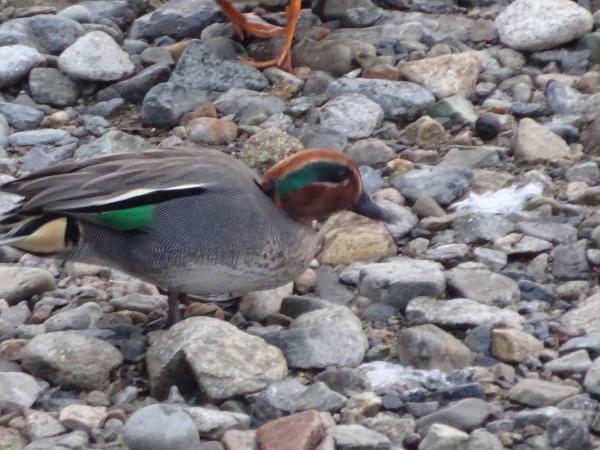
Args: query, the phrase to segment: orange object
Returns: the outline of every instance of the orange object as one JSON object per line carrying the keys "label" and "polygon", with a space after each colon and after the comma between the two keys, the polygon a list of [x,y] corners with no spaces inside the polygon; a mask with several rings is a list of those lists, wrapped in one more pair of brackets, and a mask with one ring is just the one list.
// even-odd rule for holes
{"label": "orange object", "polygon": [[239,11],[226,0],[215,0],[230,20],[237,34],[242,38],[245,32],[260,38],[269,38],[285,34],[285,39],[281,50],[277,57],[267,61],[258,62],[241,59],[244,62],[258,68],[264,68],[274,66],[286,71],[292,72],[291,55],[291,49],[292,41],[301,8],[301,0],[290,0],[286,9],[287,27],[281,27],[256,21],[256,15],[251,13],[244,14]]}

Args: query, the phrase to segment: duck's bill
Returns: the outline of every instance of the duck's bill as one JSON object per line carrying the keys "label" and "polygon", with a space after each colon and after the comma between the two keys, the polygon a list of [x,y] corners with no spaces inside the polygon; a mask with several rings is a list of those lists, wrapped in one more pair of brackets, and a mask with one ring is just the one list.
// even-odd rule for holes
{"label": "duck's bill", "polygon": [[362,190],[359,198],[353,203],[349,209],[359,214],[372,219],[390,223],[393,222],[393,218],[390,212],[386,209],[374,202],[364,190]]}

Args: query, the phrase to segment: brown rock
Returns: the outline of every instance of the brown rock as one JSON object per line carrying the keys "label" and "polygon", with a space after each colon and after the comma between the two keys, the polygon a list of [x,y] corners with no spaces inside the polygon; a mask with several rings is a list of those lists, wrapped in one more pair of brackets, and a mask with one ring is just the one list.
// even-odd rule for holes
{"label": "brown rock", "polygon": [[471,351],[458,339],[433,324],[425,324],[406,329],[400,333],[398,340],[398,357],[401,364],[413,366],[418,369],[438,369],[447,372],[466,367],[472,364],[473,358]]}
{"label": "brown rock", "polygon": [[504,362],[514,362],[519,363],[524,361],[527,357],[531,356],[537,358],[544,349],[544,344],[533,336],[520,330],[510,329],[493,329],[492,334],[491,355]]}
{"label": "brown rock", "polygon": [[236,430],[232,429],[227,431],[226,431],[221,440],[222,443],[226,450],[258,450],[258,445],[256,441],[256,430]]}
{"label": "brown rock", "polygon": [[189,135],[189,139],[193,142],[214,145],[222,145],[233,142],[236,138],[238,129],[236,124],[230,121],[208,117],[200,117],[192,119],[186,127]]}
{"label": "brown rock", "polygon": [[473,52],[464,52],[420,60],[401,63],[399,67],[402,75],[409,80],[422,85],[429,89],[439,98],[445,98],[454,95],[461,95],[468,98],[472,93],[475,86],[479,73],[479,57],[477,53]]}
{"label": "brown rock", "polygon": [[322,250],[318,256],[319,261],[324,264],[337,265],[348,265],[356,261],[371,262],[375,262],[389,256],[395,255],[397,251],[396,245],[391,235],[383,223],[372,223],[370,224],[360,225],[336,228],[330,231],[324,235],[325,243]]}
{"label": "brown rock", "polygon": [[312,450],[321,442],[325,435],[325,431],[318,412],[314,410],[308,410],[302,412],[278,419],[267,423],[258,428],[256,435],[260,450]]}
{"label": "brown rock", "polygon": [[440,123],[427,116],[423,116],[416,121],[405,128],[399,135],[399,140],[403,143],[409,145],[417,145],[422,148],[437,148],[442,144],[448,141],[451,136]]}
{"label": "brown rock", "polygon": [[100,427],[104,422],[107,416],[107,408],[103,406],[92,406],[77,404],[73,404],[67,406],[60,411],[59,420],[63,425],[72,430],[82,430],[90,433],[92,429]]}
{"label": "brown rock", "polygon": [[26,446],[27,442],[21,435],[18,430],[11,428],[0,426],[0,448],[10,450],[22,450]]}
{"label": "brown rock", "polygon": [[29,341],[26,339],[9,339],[0,343],[0,359],[11,361],[21,361],[23,358],[25,348]]}
{"label": "brown rock", "polygon": [[396,81],[400,80],[400,70],[396,67],[391,64],[387,63],[373,65],[363,71],[362,76],[363,78],[378,79],[382,79],[387,80]]}
{"label": "brown rock", "polygon": [[515,136],[513,147],[515,158],[532,163],[541,163],[556,162],[570,157],[570,150],[568,144],[560,137],[530,118],[525,118],[520,121],[518,130]]}

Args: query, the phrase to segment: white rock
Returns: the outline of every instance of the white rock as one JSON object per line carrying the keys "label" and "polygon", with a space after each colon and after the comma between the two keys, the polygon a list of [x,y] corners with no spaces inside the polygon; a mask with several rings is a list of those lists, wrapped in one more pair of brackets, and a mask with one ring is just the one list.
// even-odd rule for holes
{"label": "white rock", "polygon": [[10,85],[17,82],[26,76],[32,68],[41,65],[46,62],[44,56],[37,50],[31,47],[23,45],[8,45],[6,46],[0,46],[0,88]]}
{"label": "white rock", "polygon": [[82,430],[89,433],[92,428],[100,427],[106,418],[107,416],[107,408],[103,406],[97,406],[97,407],[79,404],[71,404],[60,410],[59,420],[63,425],[72,430]]}
{"label": "white rock", "polygon": [[40,388],[38,384],[34,378],[28,374],[15,372],[6,372],[4,373],[0,373],[0,404],[14,404],[26,408],[30,407],[34,403],[37,398]]}
{"label": "white rock", "polygon": [[591,13],[573,1],[565,0],[517,0],[504,9],[498,16],[495,22],[502,43],[514,49],[529,51],[539,51],[551,49],[580,37],[592,29],[593,19]]}
{"label": "white rock", "polygon": [[58,60],[58,67],[68,75],[74,78],[93,81],[115,81],[128,77],[134,73],[135,68],[127,53],[123,51],[111,36],[101,31],[93,31],[81,37],[61,54]]}

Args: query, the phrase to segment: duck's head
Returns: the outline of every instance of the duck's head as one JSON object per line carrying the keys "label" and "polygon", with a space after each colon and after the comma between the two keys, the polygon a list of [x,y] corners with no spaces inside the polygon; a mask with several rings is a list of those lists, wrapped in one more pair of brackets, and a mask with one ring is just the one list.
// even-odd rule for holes
{"label": "duck's head", "polygon": [[347,209],[376,220],[391,221],[389,212],[371,200],[362,187],[359,173],[355,164],[341,152],[328,148],[321,148],[302,151],[294,154],[276,164],[267,171],[261,183],[262,190],[272,199],[276,206],[282,209],[292,218],[304,223],[324,218],[335,212]]}

